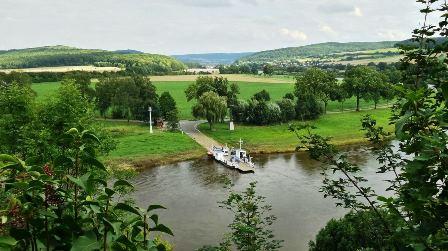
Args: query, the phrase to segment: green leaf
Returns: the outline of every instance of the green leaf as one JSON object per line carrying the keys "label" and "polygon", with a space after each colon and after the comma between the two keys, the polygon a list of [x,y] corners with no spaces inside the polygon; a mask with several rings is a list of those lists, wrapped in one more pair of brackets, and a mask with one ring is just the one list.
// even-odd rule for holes
{"label": "green leaf", "polygon": [[17,241],[13,238],[9,236],[0,236],[0,247],[3,246],[7,246],[12,247],[16,245],[17,243]]}
{"label": "green leaf", "polygon": [[100,243],[96,238],[93,232],[89,234],[86,236],[81,236],[76,240],[74,241],[72,246],[71,251],[85,251],[96,250],[100,249]]}
{"label": "green leaf", "polygon": [[147,210],[147,212],[152,211],[150,210],[161,209],[166,209],[166,208],[160,205],[150,205]]}
{"label": "green leaf", "polygon": [[87,187],[85,183],[80,179],[82,178],[76,178],[70,175],[67,175],[67,178],[74,183],[86,191],[87,191]]}
{"label": "green leaf", "polygon": [[174,235],[170,229],[164,225],[162,224],[160,224],[152,228],[150,228],[150,231],[156,231],[166,233],[170,235],[174,236]]}
{"label": "green leaf", "polygon": [[110,229],[112,230],[114,234],[118,235],[120,232],[120,230],[121,222],[117,221],[113,222],[111,222],[105,218],[103,218],[103,220],[106,226],[107,224],[109,228]]}
{"label": "green leaf", "polygon": [[138,216],[142,216],[140,212],[135,208],[128,205],[124,203],[118,203],[114,208],[114,210],[121,210],[138,215]]}
{"label": "green leaf", "polygon": [[3,162],[18,163],[19,163],[18,159],[15,157],[10,155],[4,154],[0,154],[0,161]]}
{"label": "green leaf", "polygon": [[111,189],[106,187],[105,189],[105,193],[106,193],[108,197],[112,197],[115,193],[115,191]]}
{"label": "green leaf", "polygon": [[411,113],[407,113],[404,115],[396,122],[395,127],[395,132],[397,137],[400,138],[402,135],[402,131],[404,126],[408,120],[412,115]]}
{"label": "green leaf", "polygon": [[106,169],[103,163],[101,163],[101,162],[94,158],[87,158],[83,161],[86,163],[96,167],[104,171],[106,171]]}
{"label": "green leaf", "polygon": [[82,139],[89,139],[98,143],[100,143],[100,141],[94,134],[89,131],[83,131]]}
{"label": "green leaf", "polygon": [[158,215],[154,214],[149,217],[149,218],[153,220],[153,221],[157,226],[158,222]]}
{"label": "green leaf", "polygon": [[104,186],[105,187],[107,187],[107,182],[105,180],[99,179],[92,179],[92,182],[95,182],[100,184]]}
{"label": "green leaf", "polygon": [[71,129],[67,131],[67,134],[73,135],[73,136],[78,134],[79,133],[78,129],[74,128],[71,128]]}
{"label": "green leaf", "polygon": [[113,188],[116,189],[116,187],[121,186],[126,186],[132,188],[133,188],[133,185],[127,181],[125,180],[118,180],[114,183]]}

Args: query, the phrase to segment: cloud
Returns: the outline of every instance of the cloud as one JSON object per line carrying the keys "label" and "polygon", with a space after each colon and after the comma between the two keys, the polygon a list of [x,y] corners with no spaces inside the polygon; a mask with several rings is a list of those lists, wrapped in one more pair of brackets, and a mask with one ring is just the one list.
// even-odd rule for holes
{"label": "cloud", "polygon": [[319,8],[322,11],[326,13],[332,14],[337,13],[348,13],[354,10],[352,5],[344,4],[340,3],[340,4],[333,3],[335,4],[330,4],[320,5]]}
{"label": "cloud", "polygon": [[404,33],[400,31],[388,30],[384,31],[381,31],[377,33],[378,36],[384,39],[393,40],[400,40],[408,38],[406,37],[408,36]]}
{"label": "cloud", "polygon": [[333,28],[328,25],[323,25],[320,27],[320,31],[321,31],[327,34],[332,35],[337,35],[337,33]]}
{"label": "cloud", "polygon": [[287,36],[295,40],[302,41],[306,41],[308,37],[307,36],[304,32],[299,31],[295,30],[290,30],[286,28],[282,28],[281,30],[280,28],[280,33],[285,36]]}
{"label": "cloud", "polygon": [[233,5],[233,2],[230,0],[211,0],[213,1],[207,0],[180,0],[182,1],[176,0],[168,0],[168,2],[172,2],[174,4],[182,4],[188,6],[199,7],[214,8],[225,7],[229,7]]}
{"label": "cloud", "polygon": [[362,10],[358,7],[355,6],[352,12],[352,14],[356,16],[361,17],[363,16],[363,14]]}

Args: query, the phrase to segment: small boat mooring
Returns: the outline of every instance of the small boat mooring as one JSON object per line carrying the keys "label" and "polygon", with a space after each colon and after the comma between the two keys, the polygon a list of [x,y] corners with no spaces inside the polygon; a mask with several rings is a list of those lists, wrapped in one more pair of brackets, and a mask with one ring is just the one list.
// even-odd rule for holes
{"label": "small boat mooring", "polygon": [[230,148],[230,149],[226,146],[212,146],[208,152],[208,156],[214,159],[228,168],[237,170],[243,173],[253,173],[255,170],[255,166],[252,161],[252,157],[248,155],[246,150],[242,149],[242,145],[243,141],[240,139],[239,143],[240,145],[239,149]]}

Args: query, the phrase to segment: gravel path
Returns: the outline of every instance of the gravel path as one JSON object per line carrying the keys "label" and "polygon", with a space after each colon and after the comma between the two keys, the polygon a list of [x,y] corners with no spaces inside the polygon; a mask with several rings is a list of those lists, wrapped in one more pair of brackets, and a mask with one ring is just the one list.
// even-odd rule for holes
{"label": "gravel path", "polygon": [[181,130],[188,135],[207,150],[211,148],[213,145],[217,146],[221,145],[216,141],[209,137],[204,134],[197,129],[197,126],[202,123],[207,122],[203,120],[193,121],[182,120],[180,123]]}

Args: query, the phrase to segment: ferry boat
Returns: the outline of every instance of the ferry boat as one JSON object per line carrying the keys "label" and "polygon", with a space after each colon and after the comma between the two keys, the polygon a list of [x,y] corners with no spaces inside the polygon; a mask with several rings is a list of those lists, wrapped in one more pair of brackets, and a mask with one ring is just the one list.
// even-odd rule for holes
{"label": "ferry boat", "polygon": [[208,152],[208,156],[214,159],[225,166],[229,168],[237,170],[244,173],[255,172],[255,166],[252,161],[252,157],[248,155],[246,150],[242,149],[242,144],[243,142],[240,138],[240,146],[238,150],[233,148],[229,149],[226,144],[226,146],[212,146]]}

